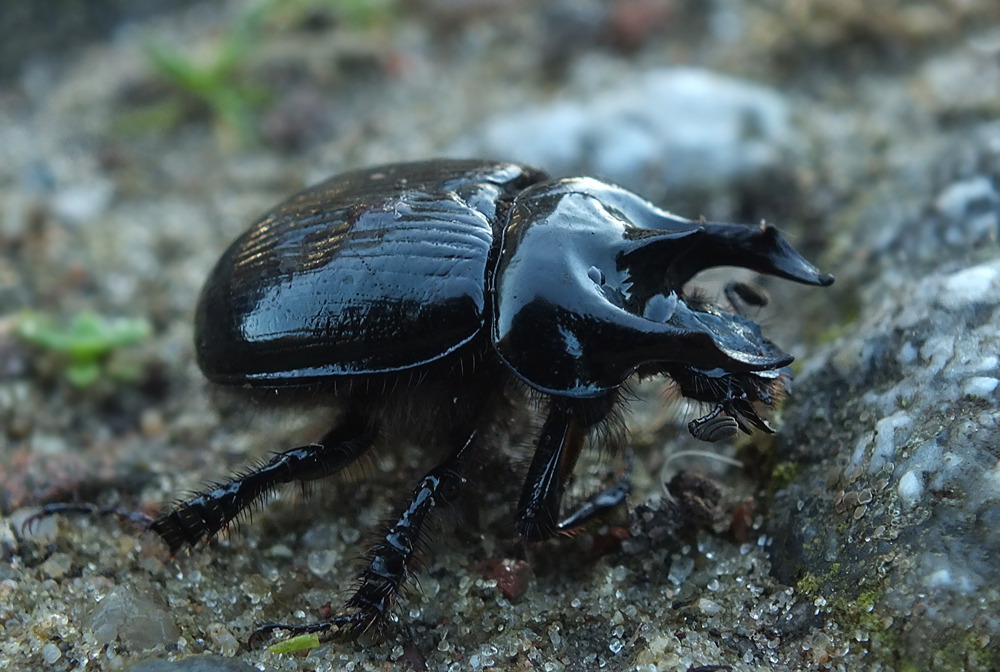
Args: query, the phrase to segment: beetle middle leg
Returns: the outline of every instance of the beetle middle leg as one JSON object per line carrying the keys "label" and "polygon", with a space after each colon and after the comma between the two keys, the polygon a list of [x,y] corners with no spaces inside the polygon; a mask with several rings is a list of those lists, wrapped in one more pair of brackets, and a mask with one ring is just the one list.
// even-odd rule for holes
{"label": "beetle middle leg", "polygon": [[316,480],[333,475],[351,464],[371,446],[375,437],[375,431],[365,414],[351,412],[318,442],[279,453],[261,467],[240,475],[226,483],[221,483],[210,490],[179,504],[169,513],[155,520],[149,527],[163,539],[173,555],[184,546],[192,547],[222,530],[244,510],[270,495],[279,484]]}
{"label": "beetle middle leg", "polygon": [[409,504],[368,554],[366,566],[357,574],[357,590],[345,603],[341,613],[329,620],[303,625],[268,624],[259,627],[250,637],[251,645],[275,630],[285,630],[292,636],[321,632],[332,632],[337,638],[354,639],[366,633],[380,635],[400,594],[402,585],[408,575],[427,515],[437,507],[442,506],[456,497],[465,483],[465,458],[475,439],[475,433],[471,433],[461,446],[444,461],[424,476],[414,490]]}
{"label": "beetle middle leg", "polygon": [[518,505],[516,518],[519,531],[526,541],[540,541],[576,530],[621,504],[630,491],[629,467],[618,482],[586,499],[576,509],[561,520],[559,518],[563,493],[578,460],[587,436],[587,429],[575,416],[571,408],[554,406],[550,411],[541,431]]}

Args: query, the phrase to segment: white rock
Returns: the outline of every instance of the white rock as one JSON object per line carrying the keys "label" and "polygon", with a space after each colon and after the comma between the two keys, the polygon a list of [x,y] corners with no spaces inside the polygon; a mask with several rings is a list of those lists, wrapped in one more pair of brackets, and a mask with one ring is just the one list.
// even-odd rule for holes
{"label": "white rock", "polygon": [[967,380],[963,389],[965,395],[972,397],[977,397],[982,398],[991,395],[995,390],[1000,382],[997,378],[984,376],[975,376]]}
{"label": "white rock", "polygon": [[901,499],[907,504],[911,506],[917,503],[922,495],[923,489],[922,476],[918,473],[914,471],[908,471],[900,480],[897,491]]}
{"label": "white rock", "polygon": [[614,88],[603,88],[599,96],[588,100],[560,100],[548,105],[500,114],[487,122],[479,131],[456,144],[449,153],[460,155],[486,155],[540,165],[554,174],[593,173],[641,191],[650,183],[675,187],[716,185],[765,169],[779,166],[788,148],[795,144],[786,103],[777,92],[755,84],[693,68],[664,68],[651,70]]}
{"label": "white rock", "polygon": [[1000,197],[989,180],[982,175],[968,180],[954,183],[945,188],[935,201],[935,208],[941,213],[953,219],[958,220],[966,215],[971,205],[981,202],[993,203],[1000,201]]}
{"label": "white rock", "polygon": [[52,201],[52,209],[56,216],[69,224],[81,224],[94,219],[106,211],[114,195],[114,185],[105,179],[88,184],[82,184],[70,186],[56,193]]}
{"label": "white rock", "polygon": [[958,272],[946,277],[944,281],[944,293],[939,299],[939,304],[946,309],[955,309],[971,303],[982,302],[995,297],[991,296],[998,276],[998,268],[994,265],[979,265]]}

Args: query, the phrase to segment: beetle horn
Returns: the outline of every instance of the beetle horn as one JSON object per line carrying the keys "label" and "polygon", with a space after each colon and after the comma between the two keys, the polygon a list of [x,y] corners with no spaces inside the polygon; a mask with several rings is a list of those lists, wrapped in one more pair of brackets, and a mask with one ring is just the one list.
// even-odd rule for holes
{"label": "beetle horn", "polygon": [[[635,227],[626,230],[626,238],[621,243],[621,250],[616,258],[618,270],[627,270],[632,285],[630,291],[632,308],[641,311],[649,299],[664,292],[665,284],[672,276],[670,268],[679,263],[683,264],[684,257],[690,254],[704,238],[705,232],[702,227],[696,226],[690,229],[681,231],[669,231]],[[679,291],[680,286],[666,285]]]}
{"label": "beetle horn", "polygon": [[831,275],[822,273],[795,250],[774,226],[763,224],[756,226],[722,223],[707,223],[702,225],[705,233],[699,245],[671,268],[671,285],[680,287],[701,270],[717,266],[736,266],[810,285],[827,286],[833,283],[834,279]]}
{"label": "beetle horn", "polygon": [[619,268],[628,267],[634,275],[647,273],[647,269],[659,268],[663,269],[673,264],[703,239],[705,232],[704,228],[695,224],[687,230],[670,231],[636,227],[627,229],[619,257]]}
{"label": "beetle horn", "polygon": [[[669,286],[677,290],[699,271],[716,266],[736,266],[810,285],[827,286],[833,283],[833,277],[820,271],[801,256],[773,226],[762,224],[758,226],[723,223],[708,223],[681,217],[658,207],[622,187],[589,178],[577,177],[549,182],[541,187],[550,196],[563,196],[573,193],[588,194],[600,202],[604,210],[635,226],[647,231],[688,234],[693,230],[704,230],[704,235],[690,237],[692,245],[681,258],[674,259],[668,274]],[[665,267],[664,256],[658,262],[659,269]]]}

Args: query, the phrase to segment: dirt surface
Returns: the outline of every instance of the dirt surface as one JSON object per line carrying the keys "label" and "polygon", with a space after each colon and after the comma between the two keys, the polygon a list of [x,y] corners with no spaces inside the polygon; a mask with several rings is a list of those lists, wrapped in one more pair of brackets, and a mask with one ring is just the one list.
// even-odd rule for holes
{"label": "dirt surface", "polygon": [[[1000,116],[1000,23],[990,2],[797,1],[694,3],[665,0],[526,2],[515,0],[412,0],[358,12],[350,2],[297,2],[259,11],[244,3],[207,3],[120,23],[109,38],[28,55],[0,87],[0,668],[15,670],[118,670],[137,661],[206,652],[237,658],[260,670],[686,670],[725,664],[736,670],[990,668],[998,642],[976,640],[987,656],[910,658],[905,644],[878,643],[873,621],[844,620],[811,585],[773,578],[767,507],[792,479],[769,436],[756,436],[716,450],[744,461],[744,470],[697,456],[670,460],[671,453],[704,448],[683,431],[688,418],[655,381],[641,384],[628,421],[637,455],[633,509],[586,536],[526,548],[515,539],[511,519],[526,449],[498,449],[504,477],[488,479],[435,536],[391,635],[379,643],[329,644],[289,655],[245,647],[246,638],[261,622],[311,622],[334,610],[348,591],[365,544],[433,462],[415,445],[384,452],[361,472],[313,489],[309,498],[290,488],[239,528],[190,555],[173,559],[153,536],[108,518],[53,517],[22,535],[21,525],[43,502],[86,501],[155,513],[167,503],[277,451],[318,439],[332,418],[331,408],[277,408],[208,387],[194,363],[191,322],[201,284],[219,255],[261,212],[303,187],[344,169],[444,155],[470,147],[509,115],[570,100],[585,112],[602,93],[638,80],[637,75],[687,65],[767,89],[788,112],[780,152],[756,174],[719,173],[704,182],[667,185],[643,172],[649,194],[686,216],[779,223],[806,255],[838,278],[830,291],[768,285],[774,301],[759,317],[768,335],[803,361],[853,325],[873,278],[887,267],[933,263],[903,245],[875,256],[899,228],[880,236],[878,208],[897,213],[929,208],[925,189],[941,179],[944,151],[973,130]],[[150,336],[99,358],[96,376],[74,385],[67,356],[18,337],[27,310],[65,326],[84,311],[148,322]],[[682,466],[716,479],[721,489],[718,515],[704,529],[664,532],[668,498],[661,483]],[[588,458],[572,494],[582,495],[622,467],[619,459]],[[198,76],[180,77],[169,54],[201,64]],[[995,256],[995,231],[977,252],[977,262]],[[582,151],[568,166],[593,166]]]}

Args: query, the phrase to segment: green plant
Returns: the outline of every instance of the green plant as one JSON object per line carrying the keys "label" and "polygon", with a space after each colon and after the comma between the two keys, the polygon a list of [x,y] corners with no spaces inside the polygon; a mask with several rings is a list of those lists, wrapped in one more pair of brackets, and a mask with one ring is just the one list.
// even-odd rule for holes
{"label": "green plant", "polygon": [[240,139],[246,142],[256,140],[257,134],[253,118],[253,110],[268,100],[268,94],[264,89],[248,85],[242,81],[241,72],[256,46],[263,14],[261,9],[245,12],[227,29],[215,54],[207,63],[199,63],[179,51],[157,43],[149,43],[145,49],[155,71],[187,94],[204,103],[216,119],[235,132]]}
{"label": "green plant", "polygon": [[[199,62],[178,50],[156,42],[150,42],[145,50],[156,73],[195,100],[204,104],[219,123],[216,129],[222,136],[228,128],[243,142],[252,143],[259,139],[254,117],[255,110],[265,105],[272,96],[271,92],[248,81],[246,70],[264,40],[265,29],[277,25],[295,25],[314,12],[329,11],[351,27],[368,28],[387,19],[396,8],[396,0],[263,0],[240,12],[224,32],[218,47],[206,62]],[[172,124],[183,116],[176,105],[164,104],[140,118],[133,116],[132,121],[147,125]]]}
{"label": "green plant", "polygon": [[28,310],[20,315],[15,325],[15,332],[19,338],[43,350],[56,353],[65,360],[65,376],[70,384],[78,388],[90,387],[101,377],[103,360],[114,351],[146,340],[151,335],[151,327],[146,320],[139,318],[105,318],[92,311],[83,311],[76,315],[67,328],[59,327],[50,316]]}

